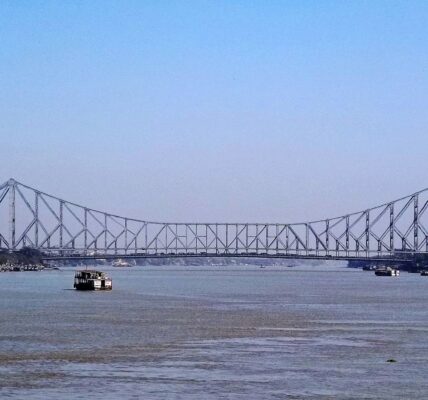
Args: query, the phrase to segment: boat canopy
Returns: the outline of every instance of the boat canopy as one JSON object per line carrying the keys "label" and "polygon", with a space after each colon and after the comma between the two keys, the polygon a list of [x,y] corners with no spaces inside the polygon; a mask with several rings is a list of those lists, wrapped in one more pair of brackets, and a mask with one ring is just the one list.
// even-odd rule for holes
{"label": "boat canopy", "polygon": [[101,271],[93,270],[82,270],[76,272],[75,277],[77,277],[85,279],[96,279],[103,278],[105,277],[105,273]]}

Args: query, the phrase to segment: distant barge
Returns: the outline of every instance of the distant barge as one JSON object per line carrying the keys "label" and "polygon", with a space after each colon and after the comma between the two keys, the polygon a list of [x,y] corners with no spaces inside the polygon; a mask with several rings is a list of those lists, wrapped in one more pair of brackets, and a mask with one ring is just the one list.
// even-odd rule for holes
{"label": "distant barge", "polygon": [[77,290],[112,290],[112,280],[104,272],[93,270],[80,270],[75,273],[74,284],[74,288]]}

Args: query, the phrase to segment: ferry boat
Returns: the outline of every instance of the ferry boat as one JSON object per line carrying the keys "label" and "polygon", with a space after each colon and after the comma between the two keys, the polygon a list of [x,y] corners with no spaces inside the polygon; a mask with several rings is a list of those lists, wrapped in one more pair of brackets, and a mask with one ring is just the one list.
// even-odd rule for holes
{"label": "ferry boat", "polygon": [[75,273],[74,284],[74,288],[77,290],[112,290],[112,280],[104,272],[93,270],[80,270]]}
{"label": "ferry boat", "polygon": [[380,276],[399,276],[399,270],[388,266],[389,267],[377,267],[375,271],[375,275]]}

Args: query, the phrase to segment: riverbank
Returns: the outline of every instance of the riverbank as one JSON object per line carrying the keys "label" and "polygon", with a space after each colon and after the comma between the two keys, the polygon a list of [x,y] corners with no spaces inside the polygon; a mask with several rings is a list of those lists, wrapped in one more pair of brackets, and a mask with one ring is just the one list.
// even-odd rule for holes
{"label": "riverbank", "polygon": [[29,248],[24,248],[14,252],[10,252],[6,250],[0,252],[0,272],[25,271],[39,271],[44,269],[48,267],[42,260],[42,253],[37,250]]}

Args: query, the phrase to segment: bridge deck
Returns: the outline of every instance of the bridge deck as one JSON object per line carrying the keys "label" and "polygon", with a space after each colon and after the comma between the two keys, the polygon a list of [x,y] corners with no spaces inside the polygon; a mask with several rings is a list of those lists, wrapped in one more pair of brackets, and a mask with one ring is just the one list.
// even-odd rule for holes
{"label": "bridge deck", "polygon": [[140,254],[118,254],[96,255],[68,255],[64,256],[58,255],[49,255],[43,256],[43,260],[112,260],[121,258],[122,259],[147,259],[190,258],[244,258],[249,259],[253,258],[260,259],[270,259],[311,260],[334,261],[367,261],[400,262],[414,262],[413,258],[409,256],[404,257],[398,257],[383,255],[370,257],[356,256],[325,256],[309,255],[283,254],[279,255],[273,254],[254,254],[250,255],[246,254],[218,254],[214,253],[200,254]]}

